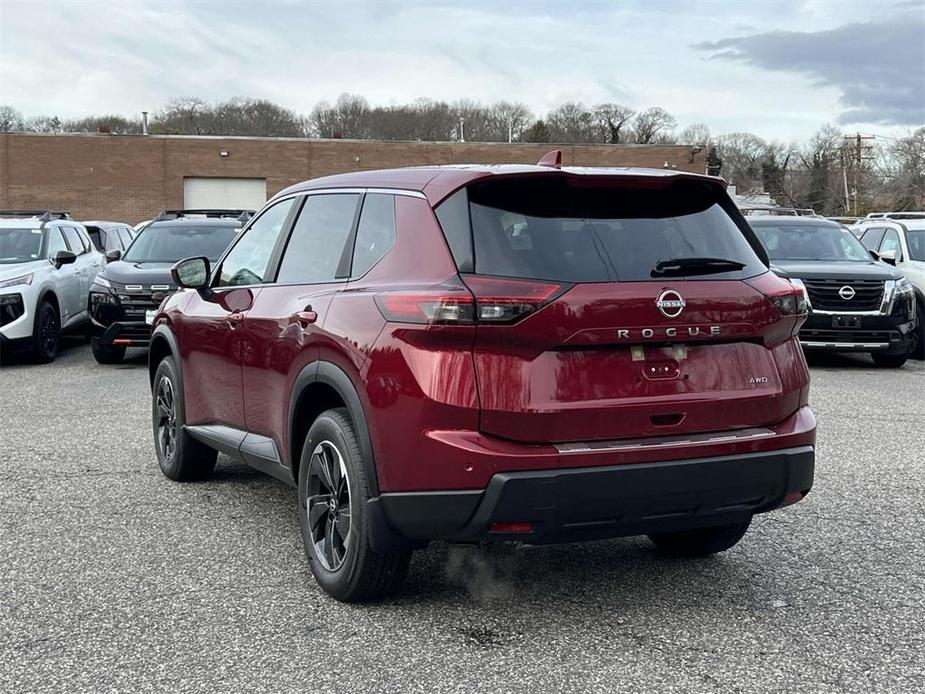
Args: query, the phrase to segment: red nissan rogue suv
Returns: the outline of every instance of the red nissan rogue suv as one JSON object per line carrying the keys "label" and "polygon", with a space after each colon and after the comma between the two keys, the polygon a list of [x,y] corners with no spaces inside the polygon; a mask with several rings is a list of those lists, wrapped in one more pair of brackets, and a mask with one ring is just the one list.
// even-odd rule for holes
{"label": "red nissan rogue suv", "polygon": [[213,268],[205,257],[185,259],[172,268],[179,291],[164,301],[155,319],[150,352],[153,427],[160,468],[172,480],[203,479],[214,469],[217,450],[297,487],[299,519],[312,572],[325,591],[345,602],[369,599],[394,591],[407,572],[411,551],[431,541],[553,543],[645,534],[667,555],[698,556],[728,549],[744,535],[753,515],[799,501],[812,488],[816,421],[808,406],[809,374],[796,336],[807,312],[802,290],[771,273],[761,243],[729,199],[720,179],[668,170],[563,168],[549,155],[537,166],[442,166],[342,174],[298,184],[279,193],[254,217]]}

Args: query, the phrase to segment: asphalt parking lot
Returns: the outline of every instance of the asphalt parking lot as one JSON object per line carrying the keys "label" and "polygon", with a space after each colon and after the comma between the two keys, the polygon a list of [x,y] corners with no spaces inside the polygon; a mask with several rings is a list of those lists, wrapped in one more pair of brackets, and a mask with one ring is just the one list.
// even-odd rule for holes
{"label": "asphalt parking lot", "polygon": [[386,603],[346,606],[324,596],[307,570],[295,517],[295,495],[283,484],[222,458],[213,481],[181,486],[162,477],[153,456],[144,355],[139,353],[117,368],[98,366],[83,343],[74,340],[51,366],[3,362],[0,381],[0,691],[391,691],[635,691],[758,692],[917,691],[925,676],[925,368],[917,361],[897,371],[875,369],[865,357],[814,360],[812,397],[820,429],[815,490],[804,503],[757,519],[742,544],[722,556],[684,563],[660,558],[643,538],[491,553],[437,545],[416,555],[403,593]]}

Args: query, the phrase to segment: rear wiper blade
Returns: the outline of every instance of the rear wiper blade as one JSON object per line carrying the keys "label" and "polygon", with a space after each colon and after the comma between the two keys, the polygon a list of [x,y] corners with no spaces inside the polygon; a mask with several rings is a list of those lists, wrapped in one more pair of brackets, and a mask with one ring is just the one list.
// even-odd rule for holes
{"label": "rear wiper blade", "polygon": [[745,264],[741,262],[727,259],[710,257],[687,257],[659,261],[651,271],[651,277],[701,275],[714,274],[744,269]]}

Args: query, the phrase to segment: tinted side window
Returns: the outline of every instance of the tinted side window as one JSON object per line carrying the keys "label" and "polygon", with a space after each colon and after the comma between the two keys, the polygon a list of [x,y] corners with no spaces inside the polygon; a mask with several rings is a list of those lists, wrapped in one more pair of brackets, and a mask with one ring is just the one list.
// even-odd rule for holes
{"label": "tinted side window", "polygon": [[870,228],[865,231],[860,240],[865,247],[871,250],[877,250],[882,239],[885,229],[883,228]]}
{"label": "tinted side window", "polygon": [[367,194],[364,200],[361,214],[357,230],[351,276],[358,277],[364,275],[378,262],[393,245],[396,237],[394,196],[386,194]]}
{"label": "tinted side window", "polygon": [[59,228],[56,227],[49,230],[47,257],[54,259],[59,251],[68,250],[67,246]]}
{"label": "tinted side window", "polygon": [[64,226],[61,229],[66,239],[70,250],[79,255],[85,252],[83,244],[75,228]]}
{"label": "tinted side window", "polygon": [[101,234],[105,234],[100,229],[96,228],[88,228],[88,233],[94,246],[98,250],[104,250],[104,245],[101,239]]}
{"label": "tinted side window", "polygon": [[85,252],[89,252],[92,248],[92,244],[86,231],[82,228],[78,228],[77,231]]}
{"label": "tinted side window", "polygon": [[225,258],[220,271],[218,286],[247,285],[263,283],[266,279],[266,273],[270,258],[278,238],[285,225],[295,199],[289,199],[280,202],[269,208],[254,221]]}
{"label": "tinted side window", "polygon": [[318,283],[334,281],[347,239],[352,228],[359,196],[355,194],[322,194],[308,197],[295,224],[281,262],[277,283]]}

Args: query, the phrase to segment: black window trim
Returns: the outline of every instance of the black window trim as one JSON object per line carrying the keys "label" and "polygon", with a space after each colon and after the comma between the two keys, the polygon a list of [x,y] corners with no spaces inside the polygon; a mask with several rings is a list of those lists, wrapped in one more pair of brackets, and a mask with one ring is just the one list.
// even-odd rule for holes
{"label": "black window trim", "polygon": [[397,243],[398,232],[397,213],[397,202],[393,193],[379,192],[370,192],[366,195],[389,195],[392,199],[393,226],[394,234],[392,245],[382,253],[382,255],[361,275],[353,276],[353,266],[356,250],[356,241],[359,229],[359,224],[362,219],[362,210],[365,203],[366,194],[361,202],[358,215],[353,233],[353,237],[348,246],[350,250],[349,281],[356,281],[361,279],[371,272],[385,257]]}

